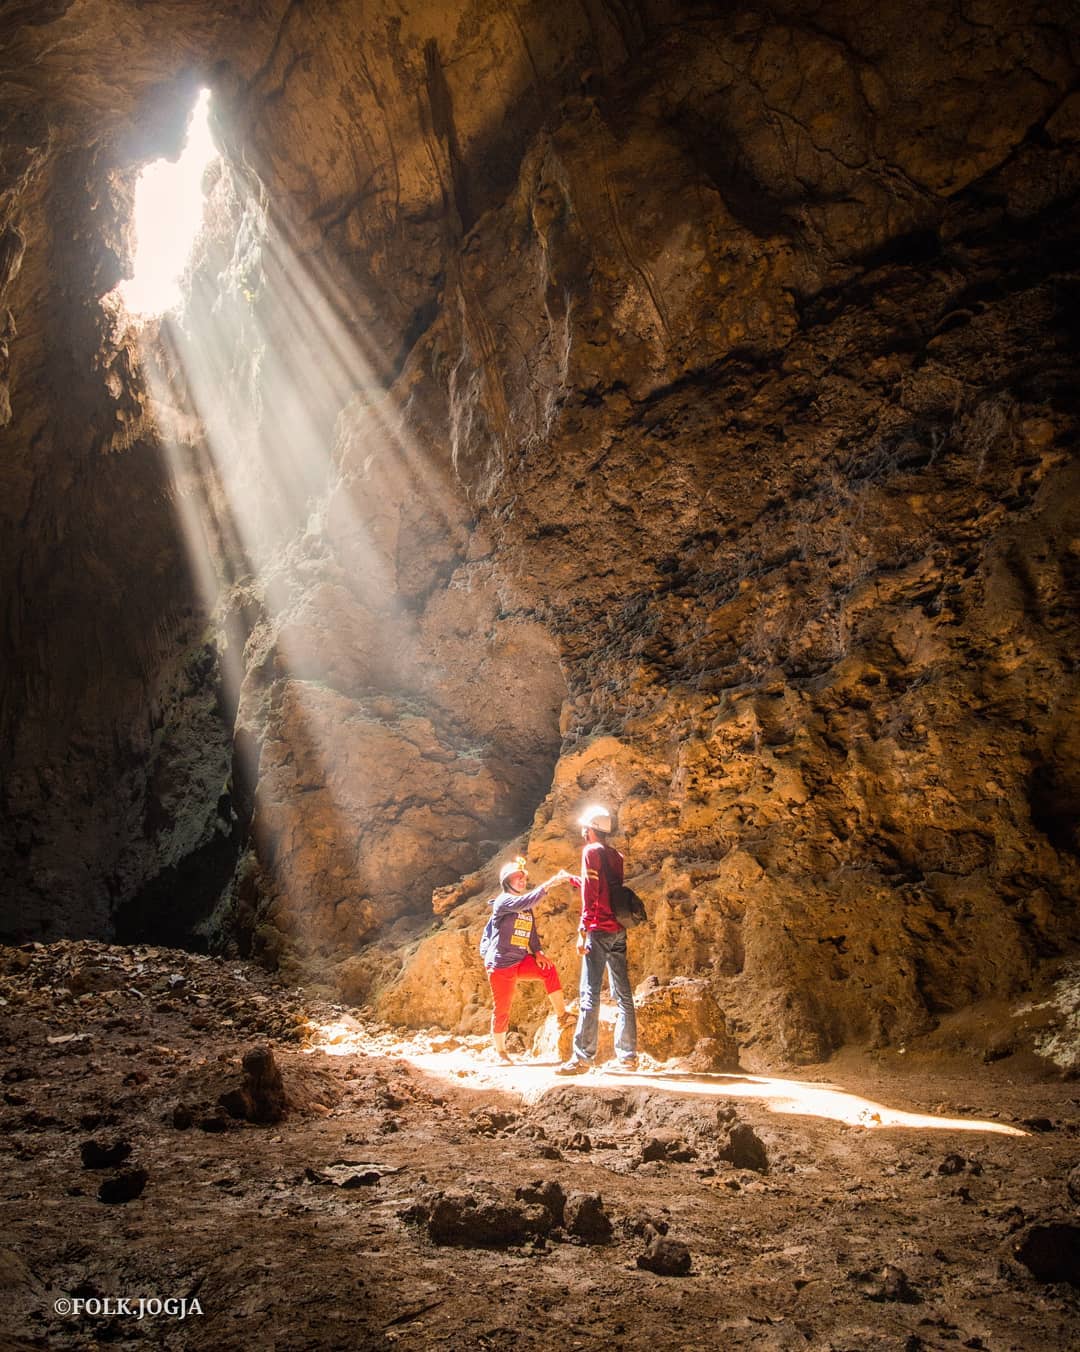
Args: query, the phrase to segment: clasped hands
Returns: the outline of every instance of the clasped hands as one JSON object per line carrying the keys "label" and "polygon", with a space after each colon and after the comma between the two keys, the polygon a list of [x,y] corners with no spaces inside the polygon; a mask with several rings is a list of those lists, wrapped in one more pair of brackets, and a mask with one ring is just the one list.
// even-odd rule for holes
{"label": "clasped hands", "polygon": [[[579,883],[577,877],[565,869],[561,869],[544,882],[545,892],[565,882]],[[548,957],[541,951],[536,951],[534,957],[538,968],[542,971],[554,965],[553,960]]]}

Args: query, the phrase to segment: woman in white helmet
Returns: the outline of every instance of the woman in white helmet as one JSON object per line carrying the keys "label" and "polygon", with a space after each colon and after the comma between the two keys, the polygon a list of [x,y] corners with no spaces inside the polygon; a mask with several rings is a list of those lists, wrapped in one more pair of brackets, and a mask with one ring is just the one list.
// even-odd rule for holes
{"label": "woman in white helmet", "polygon": [[499,874],[501,891],[492,901],[492,912],[480,942],[480,950],[492,991],[494,1003],[491,1028],[495,1050],[501,1061],[512,1062],[505,1046],[510,1007],[517,981],[522,979],[543,981],[552,1009],[562,1024],[569,1019],[560,980],[554,962],[543,953],[533,909],[549,890],[572,877],[567,871],[561,871],[529,891],[526,861],[520,857],[503,865]]}

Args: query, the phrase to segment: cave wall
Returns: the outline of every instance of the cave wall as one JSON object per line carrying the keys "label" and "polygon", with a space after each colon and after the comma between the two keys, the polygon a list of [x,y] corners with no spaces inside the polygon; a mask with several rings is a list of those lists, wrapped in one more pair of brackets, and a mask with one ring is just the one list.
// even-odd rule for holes
{"label": "cave wall", "polygon": [[133,902],[154,877],[229,837],[232,824],[219,808],[230,759],[231,727],[221,716],[218,659],[177,527],[174,490],[147,412],[134,342],[102,299],[130,269],[133,184],[142,163],[178,152],[198,78],[220,46],[241,33],[253,63],[273,29],[247,6],[170,6],[168,14],[143,6],[60,2],[9,6],[0,25],[0,42],[10,78],[3,98],[0,221],[7,248],[2,299],[5,328],[0,469],[0,577],[4,578],[0,637],[0,746],[3,758],[0,935],[111,934],[116,907]]}
{"label": "cave wall", "polygon": [[[643,969],[663,977],[713,973],[747,1052],[815,1061],[844,1041],[893,1043],[931,1029],[939,1017],[981,997],[1014,995],[1075,942],[1076,761],[1074,392],[1075,98],[1065,63],[1055,95],[1024,71],[993,80],[997,98],[984,122],[988,93],[917,42],[880,87],[862,66],[900,47],[900,15],[877,12],[869,33],[849,21],[793,45],[801,23],[716,23],[711,44],[677,31],[655,48],[631,100],[615,100],[616,139],[594,100],[571,102],[567,122],[537,142],[513,198],[478,224],[469,243],[456,298],[431,334],[435,380],[445,351],[465,354],[445,384],[457,466],[478,501],[516,502],[494,513],[508,568],[539,597],[564,644],[571,696],[562,764],[531,840],[547,863],[565,862],[566,825],[585,790],[613,800],[657,923],[635,943]],[[459,934],[434,935],[412,961],[391,1004],[398,1012],[453,1003],[424,993],[427,968],[461,943]],[[737,143],[720,162],[684,136],[706,107]],[[577,745],[606,732],[606,774],[572,775]],[[1020,42],[1048,75],[1066,47],[997,33],[997,54]],[[776,85],[726,84],[740,47]],[[724,180],[730,174],[769,187],[756,215]],[[552,950],[572,969],[570,916],[557,917]],[[756,63],[777,49],[792,50],[795,68]],[[872,118],[851,83],[875,88]],[[789,102],[765,135],[759,113]],[[476,393],[465,417],[457,407],[461,387]],[[957,121],[973,139],[958,153]]]}
{"label": "cave wall", "polygon": [[[8,34],[30,75],[4,113],[12,133],[0,198],[9,308],[3,722],[10,927],[106,930],[122,905],[150,912],[184,891],[183,859],[207,857],[213,888],[243,850],[211,937],[319,978],[405,1022],[481,1027],[486,1003],[474,951],[493,854],[524,826],[537,868],[573,861],[573,812],[586,796],[609,799],[655,923],[633,941],[638,974],[708,976],[750,1063],[817,1060],[844,1042],[899,1043],[971,1001],[1028,990],[1076,944],[1076,238],[1080,129],[1075,6],[799,4],[733,8],[686,4],[365,5],[175,7],[150,37],[139,6],[121,6],[131,61],[121,83],[104,75],[102,8],[85,0]],[[231,165],[218,184],[218,232],[195,271],[192,306],[233,315],[225,331],[264,342],[283,379],[321,379],[274,271],[283,256],[334,300],[323,326],[365,354],[370,372],[349,397],[321,396],[316,474],[283,514],[264,475],[276,381],[242,358],[226,373],[244,413],[226,472],[197,454],[213,433],[176,380],[154,401],[121,325],[97,304],[126,264],[125,212],[136,165],[175,135],[181,93],[208,78]],[[256,502],[240,572],[209,547],[220,591],[209,615],[171,516],[185,475],[227,515],[230,498]],[[573,910],[557,903],[546,926],[549,950],[571,970]],[[166,435],[186,448],[183,474],[154,453]],[[185,356],[179,332],[157,357],[164,369]],[[81,43],[90,75],[70,71]]]}

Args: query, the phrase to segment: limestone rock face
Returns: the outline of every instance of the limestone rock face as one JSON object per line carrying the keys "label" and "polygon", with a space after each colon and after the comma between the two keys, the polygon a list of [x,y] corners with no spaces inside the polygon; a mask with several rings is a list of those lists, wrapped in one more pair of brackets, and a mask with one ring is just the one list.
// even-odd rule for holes
{"label": "limestone rock face", "polygon": [[[608,8],[580,3],[162,4],[20,6],[0,23],[4,63],[25,72],[0,103],[0,517],[3,933],[152,933],[156,917],[324,983],[400,1022],[480,1031],[489,1003],[475,948],[502,857],[525,845],[535,876],[577,863],[574,821],[585,800],[605,801],[652,923],[630,936],[632,975],[656,977],[657,1055],[694,1055],[748,1067],[821,1060],[846,1041],[883,1045],[919,1035],[962,1006],[1036,989],[1077,946],[1078,759],[1075,282],[1080,155],[1075,14],[989,0],[961,13],[928,4],[784,3],[722,12],[680,0]],[[186,109],[201,82],[211,85],[224,162],[208,177],[208,229],[192,265],[186,314],[137,333],[106,295],[131,264],[131,193],[141,164],[178,148]],[[538,910],[545,946],[573,985],[575,902],[563,889]],[[534,991],[518,1006],[528,1027],[543,1010]]]}
{"label": "limestone rock face", "polygon": [[659,1060],[681,1057],[689,1058],[696,1069],[711,1071],[733,1071],[738,1069],[738,1045],[727,1029],[723,1014],[706,979],[677,978],[665,986],[650,980],[636,992],[640,1050]]}

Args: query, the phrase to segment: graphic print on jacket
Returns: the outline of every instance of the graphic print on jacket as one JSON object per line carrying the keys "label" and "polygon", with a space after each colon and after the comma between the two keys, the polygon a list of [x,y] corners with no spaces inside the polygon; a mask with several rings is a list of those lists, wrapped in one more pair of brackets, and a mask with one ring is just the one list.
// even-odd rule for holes
{"label": "graphic print on jacket", "polygon": [[528,951],[534,923],[531,913],[521,912],[516,914],[510,942],[513,947]]}

